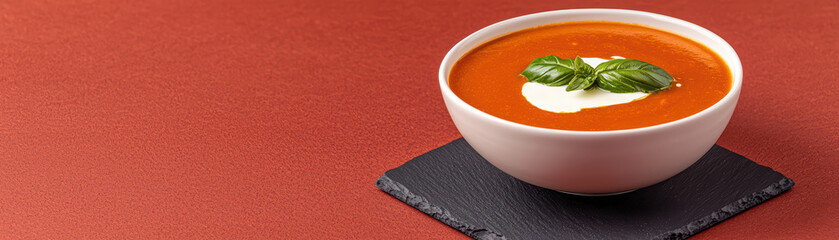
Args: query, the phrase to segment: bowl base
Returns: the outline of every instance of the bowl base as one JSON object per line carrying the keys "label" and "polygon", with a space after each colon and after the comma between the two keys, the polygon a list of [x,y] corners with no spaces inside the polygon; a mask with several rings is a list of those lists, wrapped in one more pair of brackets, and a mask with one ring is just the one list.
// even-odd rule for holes
{"label": "bowl base", "polygon": [[555,191],[567,194],[580,196],[593,197],[611,196],[623,194],[635,191],[638,189],[633,189],[631,190],[623,191],[619,192],[605,193],[580,193],[564,191],[556,190]]}

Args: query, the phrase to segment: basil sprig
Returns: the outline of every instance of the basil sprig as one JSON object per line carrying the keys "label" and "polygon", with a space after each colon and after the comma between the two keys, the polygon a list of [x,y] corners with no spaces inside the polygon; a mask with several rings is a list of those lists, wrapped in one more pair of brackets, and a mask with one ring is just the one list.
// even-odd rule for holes
{"label": "basil sprig", "polygon": [[550,86],[560,86],[567,85],[566,91],[587,90],[596,87],[615,93],[644,92],[646,93],[662,91],[670,87],[674,78],[661,68],[639,60],[631,59],[615,59],[604,62],[593,68],[587,64],[578,56],[574,59],[565,59],[552,55],[535,59],[521,74],[531,82],[535,82]]}

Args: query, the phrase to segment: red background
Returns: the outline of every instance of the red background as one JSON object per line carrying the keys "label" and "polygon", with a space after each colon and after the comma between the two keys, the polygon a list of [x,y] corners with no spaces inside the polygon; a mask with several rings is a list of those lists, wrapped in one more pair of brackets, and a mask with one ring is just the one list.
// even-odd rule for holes
{"label": "red background", "polygon": [[463,235],[376,189],[373,182],[383,173],[415,156],[459,137],[444,108],[437,85],[437,67],[447,50],[470,33],[502,19],[549,10],[590,7],[624,8],[649,11],[677,17],[708,28],[727,40],[739,52],[746,72],[742,95],[733,119],[718,143],[791,177],[798,184],[790,191],[697,235],[697,239],[728,238],[839,238],[839,89],[839,1],[637,1],[460,1],[196,1],[0,1],[0,238],[294,238],[465,239]]}

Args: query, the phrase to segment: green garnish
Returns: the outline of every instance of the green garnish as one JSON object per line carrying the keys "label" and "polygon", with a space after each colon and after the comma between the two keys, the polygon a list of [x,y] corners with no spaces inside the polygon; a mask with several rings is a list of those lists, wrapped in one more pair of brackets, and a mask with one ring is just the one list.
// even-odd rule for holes
{"label": "green garnish", "polygon": [[578,56],[574,59],[565,59],[552,55],[534,59],[521,74],[531,82],[535,82],[550,86],[560,86],[567,85],[566,91],[587,90],[596,87],[615,93],[645,92],[646,93],[662,91],[670,87],[673,79],[665,70],[653,65],[636,59],[615,59],[604,62],[593,68],[587,64]]}

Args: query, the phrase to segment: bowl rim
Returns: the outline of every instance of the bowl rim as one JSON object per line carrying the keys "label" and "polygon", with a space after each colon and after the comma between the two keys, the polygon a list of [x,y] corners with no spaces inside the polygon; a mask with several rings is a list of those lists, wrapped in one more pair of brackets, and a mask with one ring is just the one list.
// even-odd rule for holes
{"label": "bowl rim", "polygon": [[[711,31],[690,22],[661,14],[635,10],[598,8],[586,8],[584,9],[570,9],[549,11],[530,14],[507,19],[493,24],[474,32],[461,40],[448,51],[440,65],[438,76],[443,97],[454,101],[453,103],[470,112],[497,124],[505,125],[515,129],[535,133],[586,136],[597,136],[621,134],[632,134],[655,131],[675,126],[701,118],[719,109],[728,102],[737,101],[742,85],[743,74],[741,61],[735,50],[723,39]],[[722,44],[720,49],[711,48],[705,43],[694,40],[714,51],[718,54],[722,51],[731,52],[732,61],[725,60],[732,74],[732,87],[724,97],[711,106],[687,117],[665,123],[637,128],[615,130],[593,131],[566,130],[538,127],[514,122],[500,118],[477,109],[454,94],[448,85],[448,74],[451,68],[447,71],[446,67],[450,62],[452,66],[463,56],[455,56],[455,52],[465,47],[467,43],[497,28],[531,19],[563,14],[612,14],[623,15],[630,14],[651,17],[663,22],[667,22],[687,28]],[[479,45],[491,40],[522,29],[493,36]],[[676,34],[671,30],[655,27]]]}

